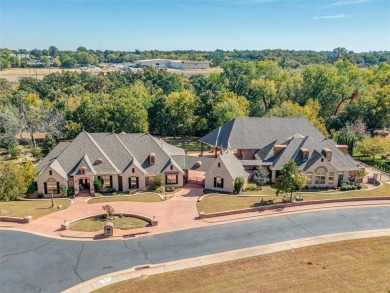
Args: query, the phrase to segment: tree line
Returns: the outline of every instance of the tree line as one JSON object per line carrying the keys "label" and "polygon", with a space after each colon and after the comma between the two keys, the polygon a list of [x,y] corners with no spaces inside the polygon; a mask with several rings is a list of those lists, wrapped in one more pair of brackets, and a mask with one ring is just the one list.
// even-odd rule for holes
{"label": "tree line", "polygon": [[[361,68],[376,65],[382,62],[390,63],[390,51],[385,51],[363,52],[358,53],[341,48],[336,48],[331,51],[289,50],[278,49],[252,50],[233,50],[229,51],[221,50],[210,51],[178,50],[170,51],[150,50],[142,51],[138,50],[130,51],[100,50],[94,50],[83,47],[78,47],[75,51],[67,50],[59,50],[56,46],[51,46],[47,49],[36,49],[30,50],[22,49],[16,50],[4,49],[0,49],[0,69],[23,67],[28,67],[31,60],[40,61],[39,65],[34,66],[49,67],[74,68],[78,66],[93,65],[97,65],[101,63],[114,63],[133,62],[137,60],[158,58],[171,59],[194,60],[208,60],[212,62],[212,66],[219,66],[224,63],[232,60],[246,62],[250,61],[255,62],[267,60],[271,60],[276,62],[283,68],[301,68],[311,64],[327,64],[342,60],[351,62]],[[22,54],[19,57],[12,54]]]}
{"label": "tree line", "polygon": [[26,132],[30,134],[32,146],[36,146],[34,133],[43,132],[57,139],[62,138],[72,139],[83,129],[90,132],[148,132],[160,135],[193,135],[200,136],[236,117],[305,117],[325,134],[339,141],[351,139],[362,140],[369,130],[388,128],[390,124],[390,64],[382,63],[364,70],[348,61],[338,61],[333,64],[312,64],[301,70],[285,69],[275,61],[266,60],[257,62],[228,61],[222,64],[223,73],[213,73],[208,76],[196,75],[189,78],[150,68],[145,68],[139,71],[122,71],[94,74],[86,72],[79,73],[68,71],[47,75],[41,80],[29,77],[22,78],[16,88],[4,79],[0,79],[0,142],[2,148],[15,149],[19,132]]}

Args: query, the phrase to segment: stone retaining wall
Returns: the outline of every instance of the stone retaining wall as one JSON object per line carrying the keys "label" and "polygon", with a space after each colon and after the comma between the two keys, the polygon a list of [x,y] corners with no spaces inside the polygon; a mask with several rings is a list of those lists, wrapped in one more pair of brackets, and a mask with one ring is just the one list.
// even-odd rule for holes
{"label": "stone retaining wall", "polygon": [[201,219],[217,217],[237,214],[261,211],[268,210],[273,210],[282,209],[288,207],[300,206],[313,205],[330,203],[353,202],[365,201],[386,200],[390,200],[390,197],[368,197],[362,198],[357,197],[357,198],[332,199],[328,200],[321,200],[301,202],[290,203],[278,204],[273,205],[256,207],[243,209],[226,211],[222,212],[212,213],[207,214],[199,213],[199,218]]}
{"label": "stone retaining wall", "polygon": [[27,216],[23,218],[17,217],[0,216],[0,222],[10,222],[21,223],[25,224],[26,223],[30,223],[32,221],[32,217],[31,216]]}

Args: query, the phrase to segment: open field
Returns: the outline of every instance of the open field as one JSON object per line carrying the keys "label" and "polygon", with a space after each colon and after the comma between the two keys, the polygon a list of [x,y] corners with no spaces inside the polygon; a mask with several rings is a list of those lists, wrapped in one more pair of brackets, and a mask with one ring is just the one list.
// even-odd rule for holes
{"label": "open field", "polygon": [[[205,197],[202,201],[197,203],[198,212],[213,213],[248,208],[258,206],[262,199],[265,201],[268,200],[274,200],[274,203],[282,202],[283,195],[275,196],[267,196],[267,194],[275,194],[270,187],[264,195],[264,197],[260,196],[250,196],[221,195],[215,194]],[[359,190],[346,192],[328,193],[303,193],[301,194],[305,202],[306,201],[328,199],[348,198],[359,197],[365,197],[390,196],[390,184],[384,184],[383,186],[370,190]],[[247,195],[251,193],[248,190]],[[258,195],[256,194],[252,192],[252,194]]]}
{"label": "open field", "polygon": [[[41,79],[45,76],[51,73],[53,73],[65,71],[82,72],[80,69],[72,69],[64,68],[66,69],[54,68],[12,68],[6,70],[0,71],[0,78],[4,78],[11,82],[18,82],[20,78],[25,77],[31,77],[39,79]],[[96,74],[100,72],[104,72],[115,71],[118,69],[106,68],[101,68],[99,71],[91,69],[92,70],[88,70],[88,72]]]}
{"label": "open field", "polygon": [[76,222],[70,225],[69,229],[73,231],[91,232],[95,232],[103,229],[105,223],[109,221],[113,223],[115,228],[123,230],[128,230],[132,229],[145,227],[150,224],[146,221],[140,219],[132,217],[123,217],[113,220],[88,219],[87,219]]}
{"label": "open field", "polygon": [[156,194],[147,193],[143,194],[139,194],[123,196],[103,196],[98,193],[94,195],[99,196],[88,201],[88,204],[102,203],[107,202],[118,202],[123,201],[142,202],[160,202],[161,198]]}
{"label": "open field", "polygon": [[132,292],[260,292],[388,292],[390,288],[389,278],[390,272],[390,237],[380,237],[365,239],[353,240],[331,243],[296,249],[234,261],[154,275],[141,279],[133,279],[108,286],[95,291],[99,293],[110,292],[128,292],[130,287]]}
{"label": "open field", "polygon": [[42,200],[22,201],[18,201],[0,202],[0,216],[20,217],[24,217],[28,215],[32,216],[34,220],[35,219],[58,211],[57,207],[62,204],[62,209],[65,209],[69,207],[72,201],[65,199],[54,199],[54,203],[55,207],[51,209],[51,200]]}
{"label": "open field", "polygon": [[182,148],[190,152],[200,152],[200,145],[199,140],[198,142],[199,137],[175,137],[177,138],[171,137],[159,137],[162,139],[166,142],[177,147]]}

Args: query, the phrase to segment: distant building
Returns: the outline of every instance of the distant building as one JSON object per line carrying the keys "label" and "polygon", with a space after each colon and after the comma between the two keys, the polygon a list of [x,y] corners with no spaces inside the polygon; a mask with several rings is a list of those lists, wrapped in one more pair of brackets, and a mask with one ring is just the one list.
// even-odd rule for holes
{"label": "distant building", "polygon": [[19,59],[30,58],[30,55],[28,54],[18,54],[20,53],[16,54],[14,53],[12,54],[11,55],[11,56],[16,57]]}
{"label": "distant building", "polygon": [[134,62],[138,65],[142,67],[150,66],[156,69],[182,69],[180,70],[187,69],[206,69],[210,68],[210,61],[202,61],[184,60],[180,60],[158,59],[150,59],[148,60],[141,60]]}

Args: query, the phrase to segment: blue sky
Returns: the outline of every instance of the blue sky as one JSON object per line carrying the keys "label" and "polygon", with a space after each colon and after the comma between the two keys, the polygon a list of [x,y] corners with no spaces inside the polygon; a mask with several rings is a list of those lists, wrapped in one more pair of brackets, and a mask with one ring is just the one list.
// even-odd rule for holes
{"label": "blue sky", "polygon": [[42,49],[54,45],[61,49],[76,49],[79,45],[94,49],[131,50],[137,49],[141,50],[156,49],[162,50],[185,49],[210,50],[221,49],[297,49],[330,50],[337,47],[345,47],[356,52],[379,50],[390,50],[390,0],[163,0],[0,0],[0,47],[13,49],[24,48],[29,49],[38,48]]}

